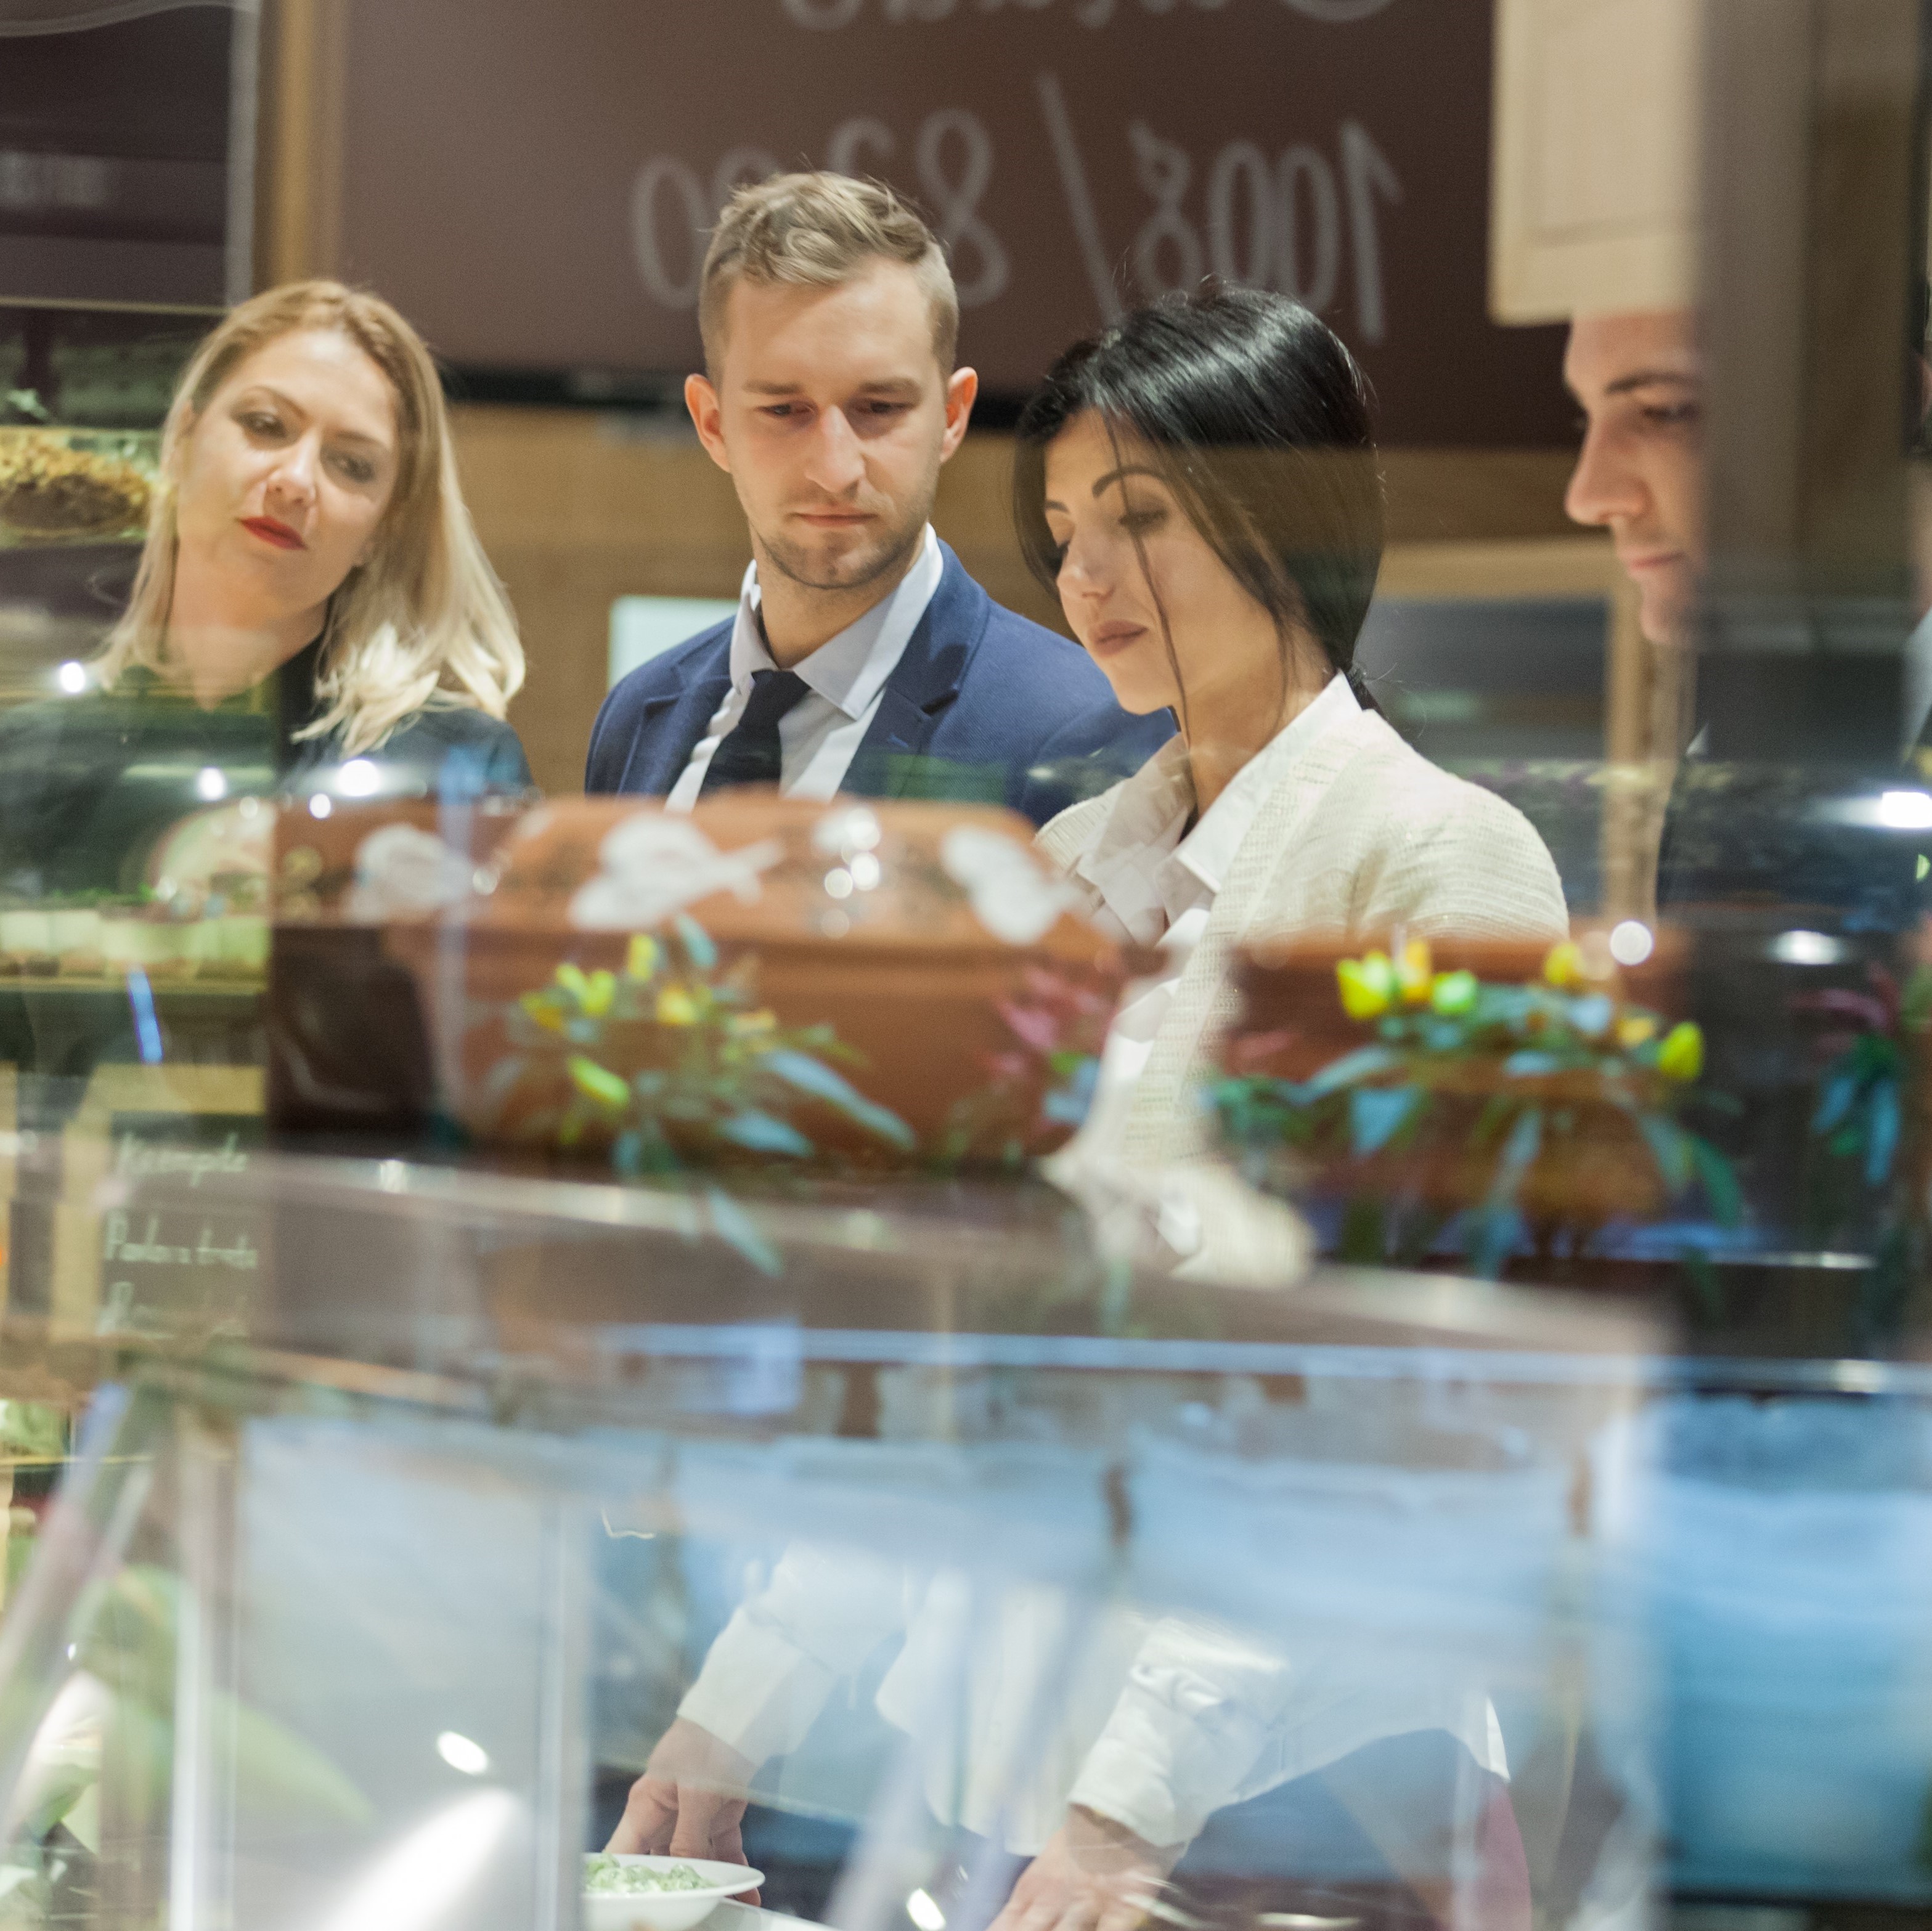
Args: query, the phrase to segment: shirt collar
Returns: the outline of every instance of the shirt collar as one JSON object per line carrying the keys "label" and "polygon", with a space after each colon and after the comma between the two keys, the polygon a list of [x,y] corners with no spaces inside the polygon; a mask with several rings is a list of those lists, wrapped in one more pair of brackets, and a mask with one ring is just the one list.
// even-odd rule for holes
{"label": "shirt collar", "polygon": [[1219,894],[1237,852],[1268,796],[1276,788],[1294,762],[1336,724],[1359,712],[1360,705],[1346,676],[1336,675],[1319,694],[1240,769],[1185,838],[1180,841],[1168,862],[1189,871],[1211,894]]}
{"label": "shirt collar", "polygon": [[1337,676],[1240,770],[1191,830],[1186,828],[1196,800],[1186,748],[1177,735],[1122,785],[1099,838],[1073,865],[1073,874],[1090,886],[1132,937],[1150,943],[1171,925],[1177,908],[1218,895],[1233,860],[1266,799],[1280,785],[1292,763],[1336,724],[1359,713],[1360,706],[1346,676]]}
{"label": "shirt collar", "polygon": [[[853,721],[863,716],[900,661],[944,574],[944,556],[935,533],[928,524],[917,558],[902,580],[887,596],[792,667],[809,688]],[[733,685],[741,692],[748,691],[755,671],[776,668],[758,618],[760,594],[755,562],[746,570],[730,644],[730,669]]]}
{"label": "shirt collar", "polygon": [[1074,862],[1073,874],[1093,888],[1130,937],[1146,943],[1156,937],[1166,922],[1164,910],[1152,879],[1156,865],[1177,847],[1195,802],[1186,748],[1178,735],[1168,739],[1142,766],[1122,784],[1097,840]]}

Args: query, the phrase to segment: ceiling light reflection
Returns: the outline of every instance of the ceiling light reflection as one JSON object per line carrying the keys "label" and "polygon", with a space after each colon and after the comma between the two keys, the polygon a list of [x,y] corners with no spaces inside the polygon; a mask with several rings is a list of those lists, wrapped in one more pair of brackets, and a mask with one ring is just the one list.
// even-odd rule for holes
{"label": "ceiling light reflection", "polygon": [[1899,790],[1884,791],[1879,799],[1876,814],[1878,823],[1888,829],[1905,830],[1932,829],[1932,794],[1924,791]]}
{"label": "ceiling light reflection", "polygon": [[521,1808],[508,1792],[492,1789],[476,1792],[435,1813],[383,1852],[360,1876],[323,1925],[321,1931],[430,1931],[482,1873]]}
{"label": "ceiling light reflection", "polygon": [[1807,930],[1795,929],[1781,933],[1772,942],[1772,955],[1780,963],[1802,966],[1820,966],[1835,964],[1845,957],[1847,949],[1842,942],[1827,935]]}
{"label": "ceiling light reflection", "polygon": [[[481,1775],[488,1769],[490,1762],[488,1753],[471,1738],[452,1731],[444,1731],[436,1739],[436,1752],[450,1767],[466,1775]],[[382,1183],[392,1191],[398,1190],[398,1184],[392,1184],[390,1177],[386,1172]],[[400,1168],[400,1162],[385,1162],[383,1166]]]}

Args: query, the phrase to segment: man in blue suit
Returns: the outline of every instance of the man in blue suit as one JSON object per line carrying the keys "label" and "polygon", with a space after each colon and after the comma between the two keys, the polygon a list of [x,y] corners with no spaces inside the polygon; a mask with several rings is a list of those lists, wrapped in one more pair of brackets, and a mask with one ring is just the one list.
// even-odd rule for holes
{"label": "man in blue suit", "polygon": [[700,312],[708,373],[688,379],[685,399],[704,448],[732,477],[749,526],[753,556],[734,618],[639,667],[610,691],[592,730],[586,790],[661,796],[680,808],[731,785],[776,783],[787,796],[937,796],[1006,802],[1037,823],[1136,769],[1172,729],[1166,717],[1134,718],[1116,706],[1105,678],[1077,645],[995,604],[930,527],[940,469],[964,439],[978,382],[973,370],[954,367],[958,306],[943,249],[922,220],[880,184],[823,173],[782,175],[739,192],[724,211],[703,267]]}

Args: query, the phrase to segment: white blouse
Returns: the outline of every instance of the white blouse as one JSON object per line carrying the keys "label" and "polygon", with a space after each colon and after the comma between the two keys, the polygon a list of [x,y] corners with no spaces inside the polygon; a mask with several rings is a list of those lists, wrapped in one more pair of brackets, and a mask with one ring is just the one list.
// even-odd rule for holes
{"label": "white blouse", "polygon": [[1262,808],[1299,760],[1339,722],[1360,715],[1360,707],[1346,678],[1338,675],[1240,769],[1190,829],[1196,801],[1186,748],[1177,736],[1123,786],[1100,837],[1072,867],[1073,874],[1099,895],[1090,916],[1102,928],[1142,944],[1159,944],[1163,957],[1160,969],[1130,986],[1108,1034],[1088,1121],[1082,1135],[1084,1150],[1116,1144],[1127,1104],[1189,958],[1203,933],[1231,865]]}
{"label": "white blouse", "polygon": [[1076,862],[1072,871],[1100,895],[1095,922],[1143,945],[1159,943],[1190,913],[1210,910],[1236,853],[1270,793],[1284,780],[1295,760],[1342,720],[1359,714],[1360,706],[1346,677],[1337,676],[1244,766],[1190,829],[1196,804],[1186,747],[1175,736],[1124,785],[1100,839]]}

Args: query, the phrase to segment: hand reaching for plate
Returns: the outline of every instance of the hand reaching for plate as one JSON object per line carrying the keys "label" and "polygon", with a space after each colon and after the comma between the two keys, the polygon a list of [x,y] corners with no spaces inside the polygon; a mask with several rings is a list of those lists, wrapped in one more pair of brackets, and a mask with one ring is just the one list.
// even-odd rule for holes
{"label": "hand reaching for plate", "polygon": [[1180,1847],[1168,1851],[1152,1846],[1120,1824],[1078,1807],[1071,1807],[1065,1822],[1021,1876],[1010,1898],[988,1931],[1134,1931],[1161,1891]]}
{"label": "hand reaching for plate", "polygon": [[[605,1848],[610,1853],[658,1855],[716,1860],[746,1866],[741,1828],[755,1765],[711,1732],[680,1717],[674,1721],[652,1753],[645,1771],[632,1788],[623,1816]],[[760,1903],[759,1893],[752,1890],[735,1901],[754,1906]]]}

